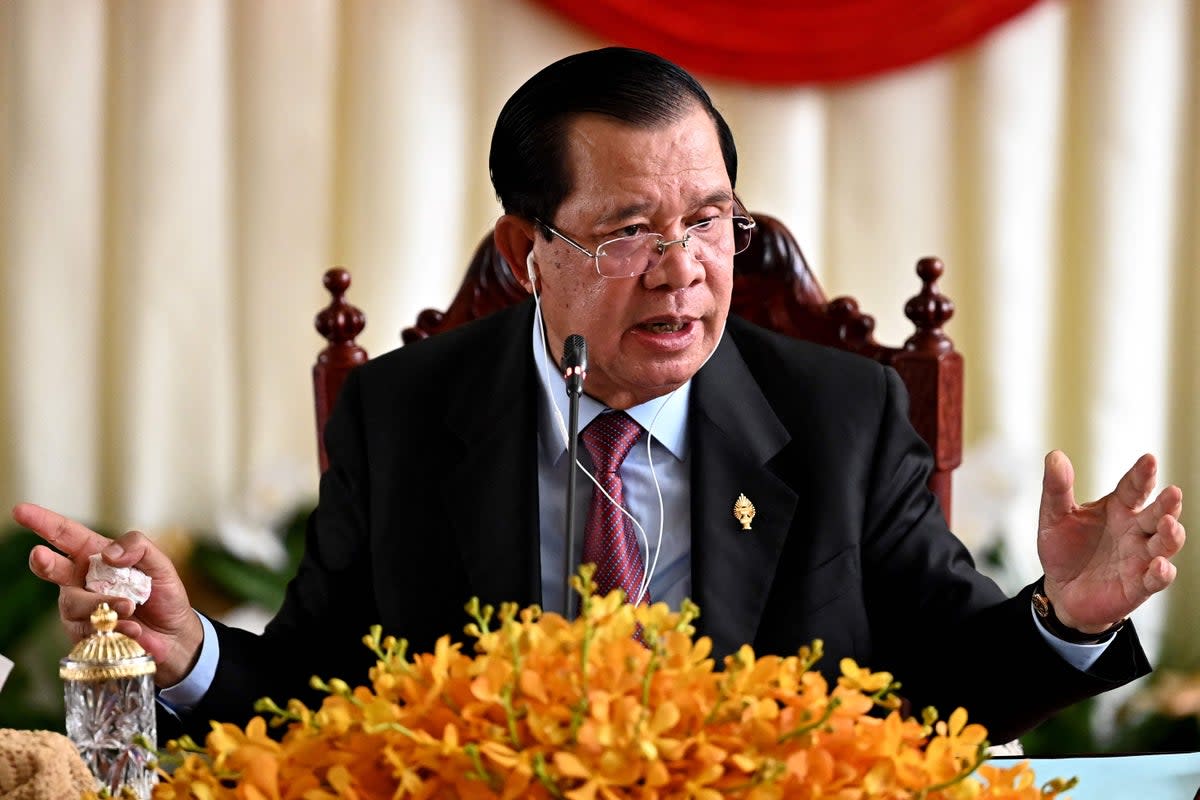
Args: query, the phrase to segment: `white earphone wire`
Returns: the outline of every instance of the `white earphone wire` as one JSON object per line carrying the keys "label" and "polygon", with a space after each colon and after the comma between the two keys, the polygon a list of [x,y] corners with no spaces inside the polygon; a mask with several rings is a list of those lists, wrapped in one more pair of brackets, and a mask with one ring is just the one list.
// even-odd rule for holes
{"label": "white earphone wire", "polygon": [[[680,386],[669,393],[656,410],[647,433],[647,458],[658,501],[659,511],[659,525],[656,545],[652,562],[647,563],[642,584],[639,588],[638,602],[635,604],[640,604],[648,591],[650,582],[656,569],[661,550],[665,524],[665,507],[662,494],[654,464],[651,445],[654,427],[662,411],[675,395]],[[719,346],[725,330],[724,322],[720,334],[716,339],[717,344],[709,353],[696,372],[703,368],[713,356]]]}
{"label": "white earphone wire", "polygon": [[[543,361],[543,385],[564,446],[569,448],[569,433],[560,408],[551,393],[551,383],[549,378],[548,365],[552,360],[548,348],[539,295],[533,273],[533,256],[532,250],[527,258],[527,269],[531,282],[531,292],[534,298],[536,311],[535,315],[538,333],[545,357]],[[648,537],[640,521],[610,495],[590,471],[577,459],[574,465],[583,472],[591,482],[617,510],[631,521],[638,533],[644,554],[643,561],[643,576],[639,584],[638,603],[645,594],[644,587],[648,586],[649,576],[647,568],[650,547]],[[661,538],[662,497],[655,477],[655,487],[658,492],[660,509],[660,542]]]}
{"label": "white earphone wire", "polygon": [[[668,394],[656,410],[646,434],[646,446],[648,462],[659,508],[659,522],[653,559],[650,558],[650,545],[648,536],[639,520],[613,498],[579,460],[574,463],[618,511],[631,521],[638,533],[643,551],[643,573],[638,589],[636,601],[629,601],[638,606],[647,594],[652,577],[656,569],[665,527],[665,506],[652,455],[653,430],[660,414],[677,392],[678,387]],[[551,393],[551,384],[547,365],[551,361],[534,270],[533,254],[532,249],[526,258],[527,272],[530,282],[530,290],[535,300],[535,317],[539,339],[543,349],[543,386],[565,448],[569,448],[569,433],[560,408]],[[714,346],[697,370],[702,369],[714,355],[724,335],[726,325],[724,321]]]}

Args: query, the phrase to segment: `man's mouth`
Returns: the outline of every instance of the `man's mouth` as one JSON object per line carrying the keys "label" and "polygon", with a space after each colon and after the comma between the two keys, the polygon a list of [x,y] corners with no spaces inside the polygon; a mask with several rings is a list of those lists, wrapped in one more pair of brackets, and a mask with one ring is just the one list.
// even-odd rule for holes
{"label": "man's mouth", "polygon": [[684,321],[656,321],[654,322],[643,323],[640,327],[652,333],[660,334],[680,332],[688,323]]}

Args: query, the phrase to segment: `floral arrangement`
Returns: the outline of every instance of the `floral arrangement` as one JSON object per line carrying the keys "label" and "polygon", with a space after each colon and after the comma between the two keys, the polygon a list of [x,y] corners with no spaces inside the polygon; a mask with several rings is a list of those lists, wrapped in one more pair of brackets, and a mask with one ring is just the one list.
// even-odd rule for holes
{"label": "floral arrangement", "polygon": [[382,637],[378,626],[363,640],[378,656],[369,687],[312,679],[328,696],[316,711],[294,700],[282,707],[265,698],[255,708],[287,728],[280,742],[268,735],[267,719],[259,715],[244,728],[215,722],[203,749],[185,738],[168,748],[181,760],[154,790],[154,800],[278,798],[527,798],[797,798],[1054,798],[1074,783],[1055,780],[1039,789],[1026,761],[1006,769],[985,763],[986,732],[960,709],[941,722],[931,710],[920,720],[902,717],[891,674],[869,672],[846,658],[833,690],[813,666],[823,653],[819,640],[792,657],[756,656],[748,646],[726,659],[724,671],[715,670],[708,639],[693,637],[694,604],[674,613],[663,604],[633,608],[618,591],[595,597],[589,568],[574,579],[582,610],[575,621],[532,608],[468,606],[475,656],[443,636],[432,653],[408,656],[405,641]]}

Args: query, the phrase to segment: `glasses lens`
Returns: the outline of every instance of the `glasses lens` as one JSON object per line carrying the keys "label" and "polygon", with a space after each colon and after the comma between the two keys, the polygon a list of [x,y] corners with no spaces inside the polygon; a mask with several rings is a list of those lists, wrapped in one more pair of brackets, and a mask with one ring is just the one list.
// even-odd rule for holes
{"label": "glasses lens", "polygon": [[612,240],[600,245],[597,249],[597,269],[601,276],[614,278],[636,277],[651,269],[658,260],[657,245],[663,238],[655,233],[646,233]]}
{"label": "glasses lens", "polygon": [[734,216],[711,219],[688,228],[687,232],[691,238],[691,249],[698,260],[712,260],[734,255],[745,250],[749,245],[754,222],[744,216]]}
{"label": "glasses lens", "polygon": [[[749,246],[755,222],[744,215],[710,219],[687,228],[681,240],[672,240],[671,244],[681,244],[697,261],[719,261],[742,252]],[[664,254],[658,249],[667,240],[658,233],[643,233],[635,236],[618,238],[601,244],[596,251],[596,266],[600,276],[612,278],[637,277],[652,269]]]}

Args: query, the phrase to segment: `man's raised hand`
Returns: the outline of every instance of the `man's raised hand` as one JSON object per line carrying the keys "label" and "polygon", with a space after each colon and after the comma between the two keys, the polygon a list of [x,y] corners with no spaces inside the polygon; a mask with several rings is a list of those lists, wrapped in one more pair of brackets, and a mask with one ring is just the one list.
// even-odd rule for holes
{"label": "man's raised hand", "polygon": [[1087,633],[1101,632],[1127,616],[1153,594],[1166,588],[1174,579],[1177,570],[1170,560],[1181,550],[1187,535],[1179,519],[1182,509],[1182,491],[1176,486],[1167,486],[1147,505],[1155,484],[1157,466],[1153,455],[1141,456],[1106,497],[1079,506],[1073,497],[1074,472],[1070,460],[1059,450],[1046,456],[1038,534],[1038,552],[1045,575],[1045,590],[1061,623]]}

